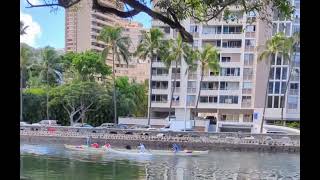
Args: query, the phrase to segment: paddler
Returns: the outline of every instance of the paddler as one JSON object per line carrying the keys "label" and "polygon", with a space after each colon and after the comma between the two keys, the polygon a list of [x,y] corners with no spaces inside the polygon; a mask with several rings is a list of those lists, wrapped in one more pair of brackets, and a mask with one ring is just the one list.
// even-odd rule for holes
{"label": "paddler", "polygon": [[144,153],[145,151],[145,147],[141,142],[139,147],[138,145],[138,147],[140,151],[140,152]]}

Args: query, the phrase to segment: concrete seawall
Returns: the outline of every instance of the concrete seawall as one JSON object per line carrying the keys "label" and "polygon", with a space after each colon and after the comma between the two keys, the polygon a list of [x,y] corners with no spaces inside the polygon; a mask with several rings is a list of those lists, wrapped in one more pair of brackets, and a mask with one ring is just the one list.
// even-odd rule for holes
{"label": "concrete seawall", "polygon": [[[289,152],[300,153],[300,146],[294,146],[288,145],[284,146],[278,145],[253,144],[245,144],[223,143],[201,142],[184,142],[171,140],[171,141],[154,140],[146,139],[136,140],[138,139],[117,139],[107,138],[93,137],[91,141],[101,144],[110,143],[112,146],[122,148],[128,145],[132,146],[133,148],[139,145],[139,143],[144,143],[147,148],[154,149],[169,149],[173,143],[179,143],[183,148],[201,150],[212,150],[210,151],[219,150],[242,151],[272,152]],[[20,143],[41,144],[71,144],[75,145],[84,144],[86,141],[86,137],[75,137],[53,136],[47,136],[25,135],[21,134],[20,137]]]}

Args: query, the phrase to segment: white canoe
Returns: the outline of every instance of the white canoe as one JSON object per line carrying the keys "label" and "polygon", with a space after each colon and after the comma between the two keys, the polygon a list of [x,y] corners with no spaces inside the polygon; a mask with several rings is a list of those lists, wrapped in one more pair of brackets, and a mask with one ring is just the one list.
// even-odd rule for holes
{"label": "white canoe", "polygon": [[150,156],[153,154],[146,152],[141,152],[138,150],[133,150],[119,149],[115,149],[109,148],[108,147],[107,152],[112,153],[126,155],[142,156]]}
{"label": "white canoe", "polygon": [[209,153],[208,149],[207,151],[183,151],[175,152],[168,150],[151,150],[150,153],[152,153],[154,155],[166,155],[171,156],[169,155],[178,156],[190,156],[205,155]]}
{"label": "white canoe", "polygon": [[102,147],[99,148],[89,147],[85,145],[70,145],[64,144],[65,148],[72,150],[81,151],[90,152],[94,152],[101,153],[106,152],[106,149]]}

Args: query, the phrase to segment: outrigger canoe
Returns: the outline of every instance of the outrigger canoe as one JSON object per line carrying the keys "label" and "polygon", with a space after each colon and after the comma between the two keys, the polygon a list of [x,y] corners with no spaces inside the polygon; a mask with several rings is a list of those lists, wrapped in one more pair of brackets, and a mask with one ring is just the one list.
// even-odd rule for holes
{"label": "outrigger canoe", "polygon": [[88,145],[70,145],[64,144],[65,148],[72,150],[87,152],[103,153],[107,151],[107,149],[103,147],[98,148],[90,147],[86,146]]}
{"label": "outrigger canoe", "polygon": [[117,149],[101,147],[99,148],[89,147],[85,145],[76,146],[74,145],[65,145],[67,144],[63,145],[68,149],[80,151],[90,152],[101,153],[111,153],[124,155],[143,156],[159,155],[174,156],[194,156],[205,155],[209,153],[209,151],[197,151],[187,150],[175,152],[168,150],[146,150],[145,152],[141,152],[138,150]]}

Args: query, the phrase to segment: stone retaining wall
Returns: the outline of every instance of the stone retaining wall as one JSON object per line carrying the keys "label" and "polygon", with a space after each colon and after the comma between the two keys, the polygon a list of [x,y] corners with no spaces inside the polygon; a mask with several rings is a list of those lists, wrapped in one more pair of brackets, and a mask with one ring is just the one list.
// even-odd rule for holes
{"label": "stone retaining wall", "polygon": [[[154,136],[132,135],[111,134],[93,133],[89,135],[92,136],[92,142],[96,142],[102,145],[109,142],[112,146],[119,147],[123,147],[127,145],[134,147],[138,146],[140,143],[144,143],[147,148],[154,149],[169,149],[173,143],[178,143],[184,148],[190,149],[205,150],[227,150],[248,151],[283,152],[300,152],[300,145],[292,142],[284,143],[278,140],[273,140],[272,142],[260,141],[256,139],[250,140],[251,139],[233,138],[210,138],[202,137],[198,138],[194,137],[158,137]],[[88,134],[81,134],[76,132],[70,133],[62,133],[57,132],[55,133],[43,131],[34,132],[28,131],[20,132],[20,141],[35,144],[45,143],[62,144],[75,144],[73,145],[85,144]]]}

